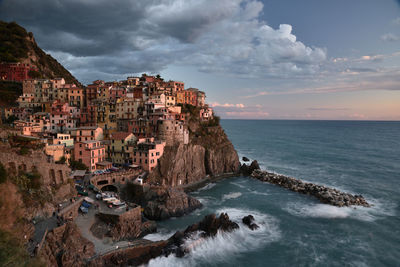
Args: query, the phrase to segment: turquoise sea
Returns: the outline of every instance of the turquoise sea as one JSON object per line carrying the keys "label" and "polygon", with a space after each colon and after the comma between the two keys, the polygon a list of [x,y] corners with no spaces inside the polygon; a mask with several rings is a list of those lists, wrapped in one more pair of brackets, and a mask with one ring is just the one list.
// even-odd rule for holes
{"label": "turquoise sea", "polygon": [[[308,181],[333,187],[349,192],[362,195],[375,206],[371,208],[340,208],[318,203],[316,199],[245,177],[236,177],[209,184],[191,194],[204,204],[203,208],[183,217],[170,219],[159,224],[159,232],[145,237],[154,240],[167,238],[177,230],[183,230],[187,225],[201,220],[205,214],[227,212],[231,218],[241,225],[241,229],[232,233],[224,233],[204,242],[183,258],[177,258],[173,256],[158,258],[150,262],[148,266],[400,266],[400,122],[335,121],[222,120],[221,124],[238,152],[240,158],[246,156],[252,160],[257,159],[262,168]],[[261,228],[252,232],[241,224],[241,218],[251,213]]]}

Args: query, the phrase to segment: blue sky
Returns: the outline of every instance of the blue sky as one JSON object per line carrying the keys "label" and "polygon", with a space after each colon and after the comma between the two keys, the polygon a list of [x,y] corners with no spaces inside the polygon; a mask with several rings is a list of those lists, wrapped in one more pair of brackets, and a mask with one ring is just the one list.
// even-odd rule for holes
{"label": "blue sky", "polygon": [[222,118],[275,119],[347,119],[400,120],[400,2],[393,0],[337,0],[333,1],[313,0],[293,1],[285,0],[142,0],[113,1],[99,0],[1,0],[0,5],[0,19],[17,22],[33,32],[39,45],[63,64],[80,80],[86,83],[96,79],[117,80],[143,72],[160,74],[167,79],[184,81],[187,87],[196,87],[206,92],[208,101]]}

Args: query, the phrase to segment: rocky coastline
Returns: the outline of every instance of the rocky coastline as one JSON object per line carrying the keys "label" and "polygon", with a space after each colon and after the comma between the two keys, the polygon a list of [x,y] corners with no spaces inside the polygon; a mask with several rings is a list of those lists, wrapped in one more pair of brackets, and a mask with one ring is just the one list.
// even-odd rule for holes
{"label": "rocky coastline", "polygon": [[[312,183],[304,182],[298,179],[266,171],[261,171],[256,161],[252,161],[254,162],[249,166],[244,163],[241,168],[241,169],[246,171],[241,174],[247,175],[251,171],[250,177],[257,179],[263,182],[271,183],[298,193],[304,194],[316,197],[322,203],[331,205],[339,207],[352,206],[356,206],[371,207],[371,204],[368,203],[362,195],[355,195],[337,190],[338,189],[331,188],[321,185],[317,185]],[[243,165],[247,165],[244,168]]]}
{"label": "rocky coastline", "polygon": [[[192,224],[182,231],[178,231],[168,239],[149,243],[144,245],[128,248],[124,250],[118,250],[99,257],[89,263],[88,266],[121,266],[132,265],[136,266],[146,264],[152,259],[159,257],[167,257],[171,255],[178,257],[182,257],[191,252],[191,250],[208,238],[213,238],[221,232],[231,232],[239,229],[239,225],[230,219],[228,214],[222,213],[218,216],[215,214],[210,214],[204,217],[200,222]],[[256,230],[260,227],[255,223],[255,219],[251,214],[242,219],[243,223],[252,230]]]}

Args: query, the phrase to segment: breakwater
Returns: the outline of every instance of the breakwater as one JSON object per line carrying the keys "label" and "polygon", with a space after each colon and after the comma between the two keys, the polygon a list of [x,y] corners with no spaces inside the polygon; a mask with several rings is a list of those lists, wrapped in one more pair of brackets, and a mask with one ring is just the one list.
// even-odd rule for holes
{"label": "breakwater", "polygon": [[332,205],[340,207],[347,206],[355,205],[367,207],[371,206],[364,198],[362,195],[353,195],[349,193],[342,192],[336,189],[324,186],[311,183],[307,183],[302,181],[298,179],[257,169],[255,169],[250,176],[261,181],[266,182],[277,185],[295,192],[298,192],[303,194],[310,195],[315,197],[323,203]]}

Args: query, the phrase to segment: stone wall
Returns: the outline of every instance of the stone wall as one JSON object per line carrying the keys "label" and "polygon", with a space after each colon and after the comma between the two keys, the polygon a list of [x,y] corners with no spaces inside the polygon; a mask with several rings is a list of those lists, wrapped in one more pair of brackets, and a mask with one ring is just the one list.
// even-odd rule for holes
{"label": "stone wall", "polygon": [[68,181],[71,170],[67,165],[63,164],[57,164],[47,157],[42,150],[31,151],[26,155],[19,155],[16,150],[12,148],[7,144],[2,144],[0,147],[0,161],[11,175],[15,175],[19,172],[29,172],[38,171],[42,178],[43,185],[48,186],[58,186],[63,184]]}
{"label": "stone wall", "polygon": [[58,214],[62,219],[72,221],[78,216],[79,212],[79,208],[81,205],[83,201],[83,198],[81,198],[72,204],[61,210]]}

